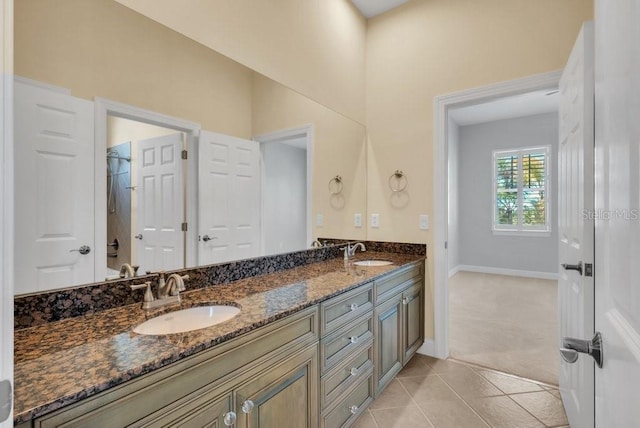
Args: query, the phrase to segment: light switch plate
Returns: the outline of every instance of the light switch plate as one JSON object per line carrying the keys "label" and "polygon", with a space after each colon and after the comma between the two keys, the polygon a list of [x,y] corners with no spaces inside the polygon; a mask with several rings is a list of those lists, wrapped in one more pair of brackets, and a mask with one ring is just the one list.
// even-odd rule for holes
{"label": "light switch plate", "polygon": [[354,215],[354,226],[357,227],[362,227],[362,215],[361,213],[357,213],[355,214]]}
{"label": "light switch plate", "polygon": [[323,215],[321,214],[317,214],[316,219],[316,226],[323,226],[324,220]]}
{"label": "light switch plate", "polygon": [[371,214],[371,227],[374,228],[378,228],[379,226],[379,214],[375,213]]}
{"label": "light switch plate", "polygon": [[420,216],[420,220],[419,227],[421,230],[428,230],[429,228],[429,216],[425,214],[421,214]]}

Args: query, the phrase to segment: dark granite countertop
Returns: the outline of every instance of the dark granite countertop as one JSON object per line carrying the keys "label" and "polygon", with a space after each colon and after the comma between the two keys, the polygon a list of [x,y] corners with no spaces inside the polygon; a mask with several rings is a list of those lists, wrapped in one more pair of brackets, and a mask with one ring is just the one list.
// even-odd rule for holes
{"label": "dark granite countertop", "polygon": [[72,318],[15,331],[15,388],[14,423],[20,423],[45,414],[177,361],[358,286],[408,263],[424,260],[425,256],[391,253],[376,253],[369,251],[355,258],[392,260],[393,265],[345,269],[344,261],[340,258],[306,265],[270,274],[253,277],[222,285],[185,292],[180,306],[171,306],[171,310],[206,304],[232,303],[241,307],[241,313],[234,318],[217,325],[192,332],[160,336],[147,336],[134,333],[132,329],[146,319],[168,310],[159,309],[147,314],[138,304],[124,306],[80,317]]}

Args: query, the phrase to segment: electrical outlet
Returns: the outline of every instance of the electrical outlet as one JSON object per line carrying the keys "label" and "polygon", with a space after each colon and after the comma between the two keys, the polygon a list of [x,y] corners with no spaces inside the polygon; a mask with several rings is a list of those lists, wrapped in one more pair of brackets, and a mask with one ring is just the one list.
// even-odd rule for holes
{"label": "electrical outlet", "polygon": [[420,215],[420,219],[419,228],[422,230],[428,230],[429,228],[429,216],[425,214],[421,214],[423,215]]}
{"label": "electrical outlet", "polygon": [[371,227],[374,228],[378,228],[379,226],[379,214],[375,213],[373,214],[371,214]]}
{"label": "electrical outlet", "polygon": [[362,214],[358,213],[357,213],[355,214],[354,215],[354,226],[357,227],[362,227]]}
{"label": "electrical outlet", "polygon": [[316,219],[316,226],[320,227],[323,226],[324,220],[323,215],[321,214],[317,214]]}

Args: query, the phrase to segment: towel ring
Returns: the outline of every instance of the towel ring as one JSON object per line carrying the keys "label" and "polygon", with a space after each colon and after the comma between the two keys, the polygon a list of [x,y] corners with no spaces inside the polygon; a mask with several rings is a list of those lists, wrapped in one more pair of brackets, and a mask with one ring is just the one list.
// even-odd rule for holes
{"label": "towel ring", "polygon": [[[404,173],[400,170],[396,170],[389,178],[388,182],[390,189],[394,192],[401,192],[405,190],[408,184],[408,180]],[[394,184],[395,181],[395,186]]]}
{"label": "towel ring", "polygon": [[331,179],[328,186],[331,195],[337,195],[341,193],[343,189],[343,185],[341,175],[337,175]]}

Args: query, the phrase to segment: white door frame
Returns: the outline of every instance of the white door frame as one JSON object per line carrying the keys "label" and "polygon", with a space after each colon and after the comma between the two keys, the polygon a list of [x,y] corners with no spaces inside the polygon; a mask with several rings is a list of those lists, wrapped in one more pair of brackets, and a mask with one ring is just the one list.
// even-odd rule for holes
{"label": "white door frame", "polygon": [[[314,134],[314,128],[313,124],[308,124],[296,127],[259,135],[252,138],[253,140],[258,141],[261,145],[285,139],[304,136],[306,143],[307,195],[306,207],[307,211],[306,228],[306,241],[309,246],[312,241],[313,231],[312,223],[313,213],[313,156]],[[263,223],[263,216],[261,216],[261,253],[264,254],[264,250],[265,240]],[[261,187],[264,188],[264,168],[261,168]],[[264,205],[261,201],[261,210],[264,214]],[[264,197],[263,193],[260,198]]]}
{"label": "white door frame", "polygon": [[[95,214],[96,276],[95,281],[103,281],[106,276],[106,235],[107,231],[106,206],[106,175],[107,119],[108,115],[141,122],[153,125],[177,130],[186,134],[186,143],[189,154],[187,161],[187,190],[185,194],[186,202],[186,220],[189,226],[185,241],[186,245],[186,267],[192,267],[196,265],[197,257],[197,182],[198,173],[197,152],[197,141],[201,128],[199,124],[137,107],[103,98],[95,97]],[[100,261],[104,259],[104,267]]]}
{"label": "white door frame", "polygon": [[[14,193],[13,166],[13,0],[0,0],[0,18],[3,30],[0,34],[0,55],[2,79],[0,83],[0,138],[2,139],[0,147],[0,163],[2,171],[0,175],[0,252],[0,312],[0,340],[2,351],[0,351],[0,379],[9,380],[13,386],[13,249],[14,211],[13,197]],[[8,428],[13,426],[13,412],[11,411],[8,418],[0,424],[1,428]]]}
{"label": "white door frame", "polygon": [[434,149],[435,155],[434,176],[434,204],[435,214],[434,247],[434,343],[433,356],[440,358],[447,358],[449,354],[449,345],[448,262],[448,257],[446,248],[448,235],[448,109],[484,103],[500,98],[545,89],[556,89],[561,75],[561,71],[554,71],[513,80],[493,84],[439,96],[434,98]]}

